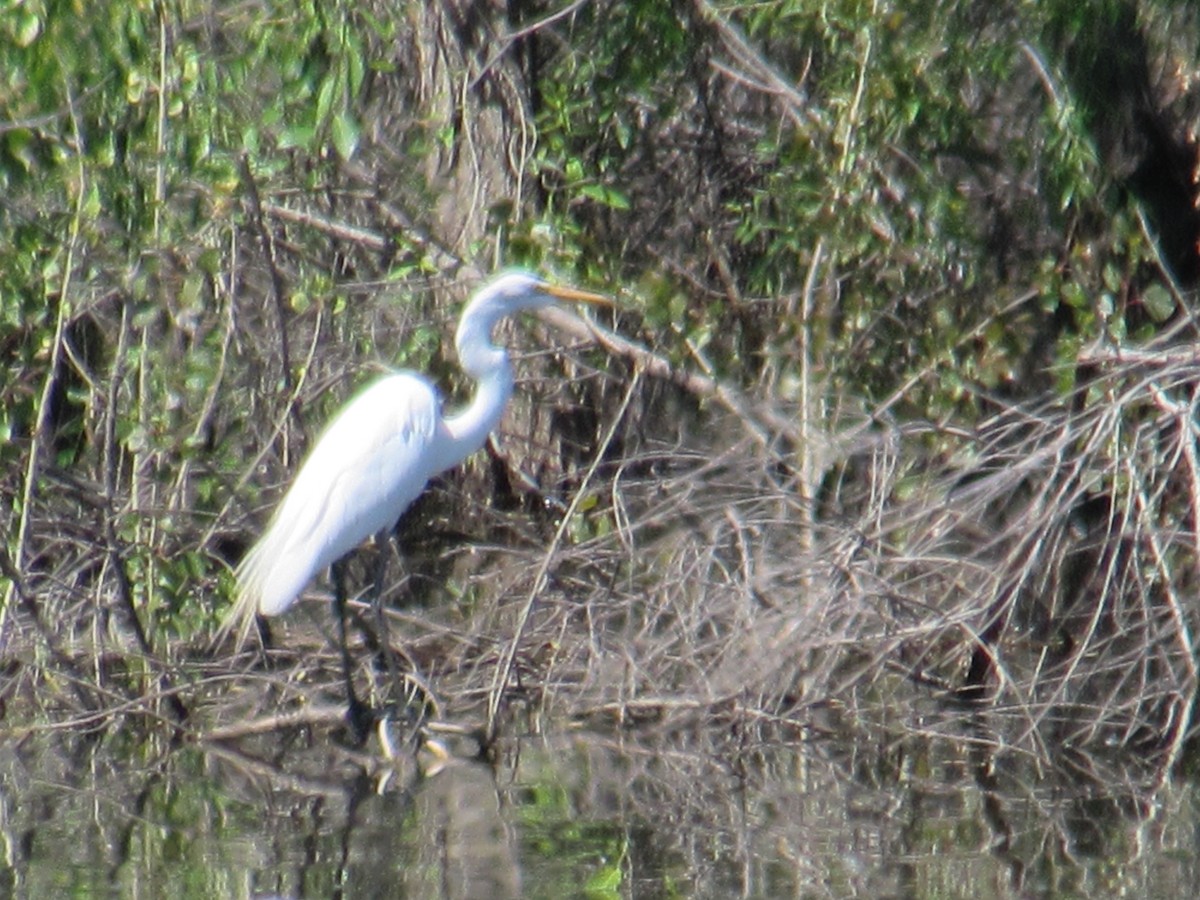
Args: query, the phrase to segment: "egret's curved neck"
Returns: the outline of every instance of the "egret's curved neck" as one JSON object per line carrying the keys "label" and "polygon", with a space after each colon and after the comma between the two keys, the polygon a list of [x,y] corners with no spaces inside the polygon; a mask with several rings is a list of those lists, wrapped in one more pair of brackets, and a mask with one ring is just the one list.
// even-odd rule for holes
{"label": "egret's curved neck", "polygon": [[473,370],[465,366],[478,380],[474,395],[466,408],[445,420],[446,427],[450,434],[453,448],[453,461],[447,463],[447,467],[454,465],[483,446],[489,434],[497,427],[513,390],[513,377],[506,355],[497,349],[496,357],[486,371]]}
{"label": "egret's curved neck", "polygon": [[513,273],[499,279],[477,294],[468,305],[460,320],[456,336],[456,345],[460,362],[465,372],[478,380],[475,393],[467,408],[444,421],[451,443],[444,456],[452,459],[446,466],[453,465],[482,446],[491,432],[497,427],[513,391],[514,382],[508,355],[503,348],[492,343],[491,333],[501,318],[525,310],[550,305],[553,296],[566,294],[553,292],[537,279],[527,274]]}

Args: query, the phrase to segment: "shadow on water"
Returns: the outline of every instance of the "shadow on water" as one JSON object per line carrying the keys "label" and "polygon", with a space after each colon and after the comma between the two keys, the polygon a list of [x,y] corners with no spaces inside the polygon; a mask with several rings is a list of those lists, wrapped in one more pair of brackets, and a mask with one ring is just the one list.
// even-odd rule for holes
{"label": "shadow on water", "polygon": [[1194,791],[1188,784],[1143,785],[1126,773],[1063,755],[1063,765],[1050,772],[1029,756],[996,749],[981,726],[953,735],[875,744],[814,734],[714,740],[693,730],[644,735],[587,733],[506,743],[494,766],[454,758],[434,775],[422,775],[415,759],[392,765],[309,735],[253,746],[187,745],[177,749],[128,744],[116,733],[93,739],[47,731],[0,748],[0,837],[5,848],[0,893],[13,896],[114,895],[137,897],[681,897],[869,896],[874,897],[1188,895],[1200,875],[1195,837],[1200,823]]}

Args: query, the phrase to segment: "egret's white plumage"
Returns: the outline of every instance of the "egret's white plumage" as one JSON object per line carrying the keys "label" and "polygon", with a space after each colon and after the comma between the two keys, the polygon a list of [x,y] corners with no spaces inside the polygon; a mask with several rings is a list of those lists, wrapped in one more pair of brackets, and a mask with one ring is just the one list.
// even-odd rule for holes
{"label": "egret's white plumage", "polygon": [[363,538],[396,522],[398,512],[414,501],[433,474],[430,451],[438,441],[445,441],[438,400],[432,385],[418,375],[403,372],[384,377],[359,394],[334,419],[314,447],[262,537],[238,569],[240,598],[267,617],[286,610],[310,579],[359,544]]}
{"label": "egret's white plumage", "polygon": [[238,594],[234,608],[222,628],[222,635],[236,626],[244,639],[256,613],[270,617],[286,610],[314,576],[374,534],[391,527],[436,474],[453,466],[481,447],[502,416],[514,384],[507,351],[491,343],[491,331],[502,316],[547,305],[558,299],[607,304],[600,296],[551,285],[528,273],[512,272],[495,279],[474,296],[461,317],[455,342],[462,367],[479,382],[471,403],[459,414],[444,419],[436,389],[426,378],[414,372],[396,372],[377,380],[356,396],[334,417],[314,446],[262,536],[237,569]]}

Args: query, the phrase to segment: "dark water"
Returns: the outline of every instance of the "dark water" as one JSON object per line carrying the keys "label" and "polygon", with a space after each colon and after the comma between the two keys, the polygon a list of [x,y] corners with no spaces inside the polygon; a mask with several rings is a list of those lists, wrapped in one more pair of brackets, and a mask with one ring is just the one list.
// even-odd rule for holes
{"label": "dark water", "polygon": [[45,730],[0,746],[0,896],[249,897],[849,897],[1190,897],[1200,882],[1200,818],[1192,785],[1138,780],[1089,763],[1051,768],[1022,754],[991,753],[964,739],[909,740],[887,747],[831,738],[773,742],[689,733],[643,737],[580,734],[512,743],[495,766],[457,759],[431,777],[342,749],[322,735],[236,748],[191,743],[174,748],[112,732],[95,738]]}

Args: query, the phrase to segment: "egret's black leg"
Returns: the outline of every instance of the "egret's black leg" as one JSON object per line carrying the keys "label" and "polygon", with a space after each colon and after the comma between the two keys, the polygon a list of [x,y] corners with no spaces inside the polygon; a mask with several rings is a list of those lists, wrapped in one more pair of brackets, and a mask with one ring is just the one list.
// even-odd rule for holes
{"label": "egret's black leg", "polygon": [[387,571],[388,553],[391,537],[391,529],[386,529],[376,533],[375,540],[378,553],[371,600],[376,622],[380,649],[392,690],[395,691],[399,685],[399,673],[389,634],[388,626],[382,600],[383,587]]}
{"label": "egret's black leg", "polygon": [[[378,652],[382,654],[391,689],[391,701],[386,712],[378,719],[385,724],[389,715],[395,715],[410,726],[438,707],[430,689],[421,677],[417,663],[406,651],[402,644],[398,647],[391,643],[388,622],[382,599],[392,532],[384,531],[376,535],[376,541],[379,552],[376,571],[373,601],[378,641]],[[405,665],[402,674],[401,661]]]}
{"label": "egret's black leg", "polygon": [[347,701],[347,721],[358,743],[364,743],[369,733],[373,718],[370,708],[360,700],[353,685],[352,664],[347,642],[345,573],[343,561],[339,560],[331,566],[331,578],[334,588],[334,610],[337,623],[339,643],[341,651]]}

